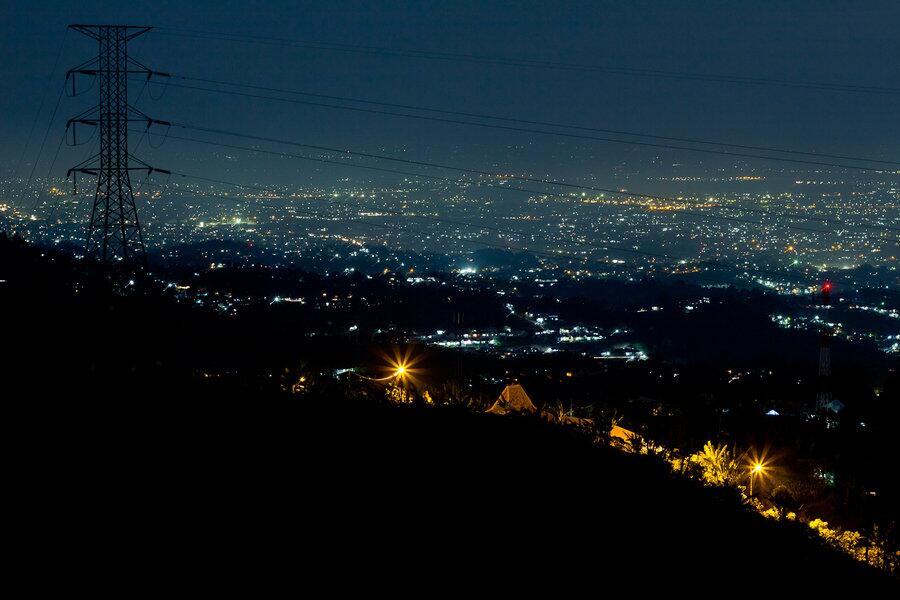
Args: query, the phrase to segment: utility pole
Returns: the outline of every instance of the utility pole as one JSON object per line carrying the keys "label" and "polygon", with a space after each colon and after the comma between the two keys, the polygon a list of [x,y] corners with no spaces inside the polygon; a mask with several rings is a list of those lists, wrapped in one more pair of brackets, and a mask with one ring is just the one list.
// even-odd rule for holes
{"label": "utility pole", "polygon": [[[828,405],[832,402],[831,379],[831,348],[832,332],[829,326],[826,325],[822,330],[820,340],[817,401],[816,406],[817,410],[821,415],[826,413]],[[831,303],[831,297],[832,285],[830,281],[827,281],[822,284],[820,292],[820,299],[823,307],[828,307]]]}
{"label": "utility pole", "polygon": [[151,118],[128,104],[127,85],[129,76],[136,74],[145,76],[148,80],[154,75],[167,75],[155,72],[127,56],[127,42],[148,31],[151,27],[116,25],[69,25],[71,29],[96,40],[99,45],[98,55],[68,72],[65,78],[72,78],[72,95],[76,95],[75,86],[76,75],[92,76],[98,78],[99,104],[69,120],[67,128],[72,127],[74,143],[77,124],[99,127],[99,152],[69,170],[67,176],[73,176],[77,193],[77,173],[98,177],[85,247],[85,256],[128,266],[146,266],[146,256],[142,232],[135,204],[130,175],[131,171],[170,172],[152,167],[130,154],[128,147],[128,128],[130,123],[141,122],[149,128],[153,123],[168,124]]}

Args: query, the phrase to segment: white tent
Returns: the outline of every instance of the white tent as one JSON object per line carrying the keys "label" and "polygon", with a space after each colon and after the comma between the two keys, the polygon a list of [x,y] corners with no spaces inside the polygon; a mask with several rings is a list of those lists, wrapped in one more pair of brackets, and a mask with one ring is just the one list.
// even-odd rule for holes
{"label": "white tent", "polygon": [[506,386],[496,401],[486,412],[496,414],[507,414],[511,412],[518,412],[537,413],[537,408],[520,384],[514,383]]}

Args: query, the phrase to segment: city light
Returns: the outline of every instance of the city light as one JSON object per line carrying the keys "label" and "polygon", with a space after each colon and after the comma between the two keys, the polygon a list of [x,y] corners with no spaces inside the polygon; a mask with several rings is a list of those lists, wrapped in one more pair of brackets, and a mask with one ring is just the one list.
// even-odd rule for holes
{"label": "city light", "polygon": [[423,374],[423,370],[415,366],[422,360],[422,354],[414,354],[412,346],[409,346],[402,350],[397,347],[390,352],[380,352],[385,361],[385,375],[374,380],[388,383],[395,382],[404,386],[419,387],[420,385],[419,377]]}
{"label": "city light", "polygon": [[768,475],[767,471],[771,461],[767,459],[767,450],[763,450],[762,454],[758,454],[753,450],[748,457],[749,495],[752,498],[754,494],[754,479],[761,479]]}

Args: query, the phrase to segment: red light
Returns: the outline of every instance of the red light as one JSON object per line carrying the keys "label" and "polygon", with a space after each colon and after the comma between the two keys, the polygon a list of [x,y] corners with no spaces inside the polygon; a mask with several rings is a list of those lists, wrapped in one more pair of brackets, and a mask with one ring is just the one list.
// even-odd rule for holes
{"label": "red light", "polygon": [[822,286],[822,292],[830,292],[832,288],[832,284],[829,282],[824,282]]}

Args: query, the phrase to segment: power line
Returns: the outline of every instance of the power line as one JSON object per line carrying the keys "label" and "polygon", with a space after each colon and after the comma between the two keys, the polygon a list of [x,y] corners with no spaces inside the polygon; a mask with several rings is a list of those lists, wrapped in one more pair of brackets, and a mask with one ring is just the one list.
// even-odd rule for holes
{"label": "power line", "polygon": [[41,156],[61,102],[65,89],[65,83],[61,88],[58,98],[49,120],[48,125],[39,148],[38,154],[32,166],[27,179],[20,195],[20,201],[24,200],[25,194],[29,191],[33,177]]}
{"label": "power line", "polygon": [[51,88],[51,84],[61,57],[68,35],[68,29],[67,27],[62,38],[52,67],[48,75],[40,101],[28,134],[23,145],[22,151],[11,172],[14,177],[22,163],[24,159],[33,134],[35,130],[45,103],[46,98]]}
{"label": "power line", "polygon": [[870,167],[837,163],[773,156],[704,148],[697,148],[652,142],[611,138],[589,135],[479,122],[374,109],[287,98],[227,90],[222,90],[197,86],[169,83],[170,87],[267,100],[370,114],[375,114],[435,122],[463,125],[492,129],[604,142],[664,149],[686,151],[739,158],[747,158],[816,166],[837,168],[867,172],[872,171],[882,172],[886,169],[879,167]]}
{"label": "power line", "polygon": [[[48,168],[46,179],[48,185],[53,170],[61,150],[66,134],[65,130],[60,139],[60,141]],[[42,186],[39,190],[31,209],[31,212],[34,213],[43,197],[46,186]]]}
{"label": "power line", "polygon": [[[49,229],[57,215],[60,202],[50,203],[50,210],[45,219],[47,223],[47,234],[49,234]],[[94,136],[94,139],[89,148],[84,160],[86,160],[95,153],[95,148],[99,147],[100,143],[100,140],[98,136]]]}
{"label": "power line", "polygon": [[[170,78],[220,85],[333,100],[427,112],[526,124],[646,138],[760,151],[865,162],[893,165],[900,165],[900,161],[885,160],[873,158],[805,151],[795,149],[732,143],[700,139],[652,134],[637,132],[527,119],[488,114],[459,111],[412,105],[333,95],[214,79],[168,74]],[[624,144],[629,140],[617,140]],[[202,88],[206,91],[220,91],[209,89]]]}
{"label": "power line", "polygon": [[[444,169],[494,178],[512,179],[545,185],[557,186],[637,198],[670,202],[671,198],[660,196],[564,182],[554,180],[513,175],[502,175],[497,173],[430,162],[405,159],[383,155],[334,148],[229,131],[218,129],[195,126],[172,122],[171,126],[185,129],[282,144],[336,153],[427,167]],[[693,213],[698,216],[735,221],[741,221],[761,225],[765,224],[732,217],[708,215],[699,215]],[[783,227],[821,233],[831,233],[826,231],[792,225],[781,224]],[[769,215],[776,214],[766,210],[735,207],[735,210],[745,210],[749,212],[758,212]],[[884,241],[900,243],[899,239],[885,238]],[[806,218],[810,220],[815,218],[797,215],[792,218]],[[352,167],[345,162],[336,164]],[[251,151],[260,151],[252,148],[242,148]],[[419,175],[415,173],[403,173],[410,175]],[[305,158],[300,155],[292,158]],[[190,141],[203,141],[190,139]]]}
{"label": "power line", "polygon": [[[466,189],[473,186],[527,193],[535,196],[556,197],[569,201],[573,199],[571,195],[527,188],[455,179],[429,174],[350,163],[303,155],[223,143],[181,136],[166,134],[168,139],[197,143],[239,150],[336,165],[341,166],[409,176],[444,182]],[[750,224],[766,227],[772,225],[765,223],[741,218],[679,210],[672,212],[678,217],[686,215],[702,219],[709,219]],[[814,217],[775,212],[768,210],[738,207],[712,206],[710,208],[729,208],[740,211],[760,213],[769,216],[787,216],[792,218],[819,221],[827,224],[831,221]],[[824,230],[787,224],[779,224],[781,227],[808,232],[828,234],[837,234],[832,230]],[[900,239],[884,237],[882,241],[900,243]],[[610,193],[621,193],[611,189]],[[150,133],[150,135],[163,135]]]}
{"label": "power line", "polygon": [[737,75],[698,73],[668,70],[618,67],[540,60],[511,58],[483,55],[411,49],[395,49],[387,47],[288,39],[206,31],[182,28],[159,28],[162,35],[200,39],[319,50],[337,52],[443,61],[545,69],[578,72],[591,72],[617,75],[719,83],[768,86],[826,91],[887,95],[900,95],[900,88],[891,87],[741,76]]}

